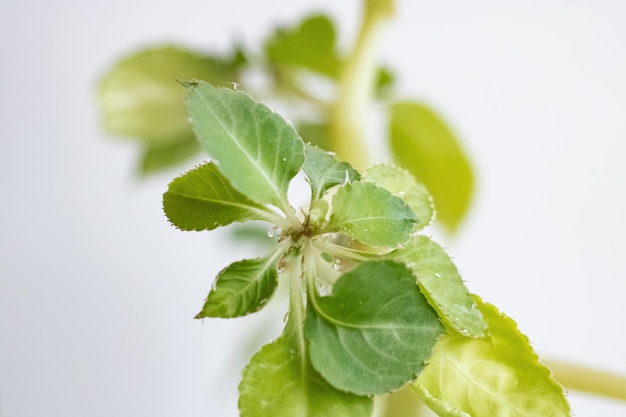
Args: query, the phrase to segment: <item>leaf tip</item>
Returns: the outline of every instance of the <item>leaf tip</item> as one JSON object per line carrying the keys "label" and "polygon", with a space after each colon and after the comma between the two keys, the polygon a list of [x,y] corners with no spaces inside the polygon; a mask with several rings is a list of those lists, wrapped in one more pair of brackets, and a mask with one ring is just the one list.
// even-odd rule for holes
{"label": "leaf tip", "polygon": [[184,80],[176,79],[177,82],[184,87],[188,89],[190,89],[195,87],[198,85],[198,81],[194,79],[195,80]]}

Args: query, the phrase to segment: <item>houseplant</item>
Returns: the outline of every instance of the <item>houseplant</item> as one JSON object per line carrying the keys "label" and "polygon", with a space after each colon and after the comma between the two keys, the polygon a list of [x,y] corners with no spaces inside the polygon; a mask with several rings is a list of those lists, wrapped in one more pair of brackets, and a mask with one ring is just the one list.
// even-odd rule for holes
{"label": "houseplant", "polygon": [[[359,115],[362,115],[363,103],[366,103],[367,92],[372,84],[372,80],[376,78],[376,74],[382,74],[378,76],[380,90],[385,84],[385,80],[390,78],[383,72],[377,72],[377,68],[371,54],[371,45],[375,44],[375,37],[371,37],[373,33],[377,33],[378,25],[386,18],[389,5],[387,2],[366,2],[366,16],[362,34],[353,54],[344,62],[339,65],[336,59],[332,58],[332,42],[328,43],[331,47],[326,49],[321,48],[318,55],[312,54],[316,58],[311,60],[306,56],[303,57],[292,54],[293,51],[302,50],[309,52],[316,51],[319,45],[318,42],[307,44],[306,42],[312,38],[307,35],[313,26],[312,32],[319,35],[318,28],[328,26],[324,18],[315,18],[307,20],[297,29],[290,33],[285,33],[274,43],[270,42],[267,51],[271,61],[276,64],[274,69],[276,73],[274,75],[277,89],[284,93],[294,96],[304,96],[308,99],[309,92],[301,90],[290,71],[293,71],[293,67],[303,67],[310,71],[324,73],[333,77],[337,77],[339,86],[337,104],[333,109],[328,126],[322,126],[321,130],[327,133],[320,136],[330,140],[331,147],[337,150],[340,158],[350,160],[359,170],[363,170],[368,163],[360,161],[364,159],[353,152],[353,150],[361,148],[353,142],[351,144],[349,140],[358,140],[362,135],[359,131],[359,122],[353,124],[352,121],[359,120]],[[300,233],[300,236],[314,237],[323,235],[327,232],[332,234],[332,230],[326,230],[325,228],[308,230],[304,233],[308,224],[305,228],[305,219],[316,213],[319,222],[323,223],[326,218],[325,214],[328,212],[328,208],[324,208],[325,203],[319,203],[319,206],[312,207],[312,212],[307,214],[304,219],[291,219],[290,223],[285,224],[283,220],[275,219],[281,226],[281,242],[288,242],[287,237],[295,241],[294,237]],[[237,51],[231,58],[222,61],[214,60],[220,64],[211,64],[216,68],[225,68],[224,74],[229,74],[224,78],[237,79],[233,74],[240,69],[245,61],[244,55],[241,51]],[[204,95],[210,96],[215,93],[206,84],[192,82],[186,84],[190,91],[203,92],[200,96],[204,98]],[[220,181],[229,181],[233,182],[237,179],[231,176],[236,174],[226,175],[225,179],[218,176],[225,174],[216,169],[214,165],[202,166],[202,170],[207,170],[210,177],[216,178],[220,178]],[[333,184],[339,186],[354,182],[366,184],[368,182],[358,181],[355,174],[352,178],[351,176],[340,178],[344,182]],[[436,185],[428,183],[425,173],[415,172],[415,175],[427,183],[428,188],[435,194],[433,190],[437,189]],[[371,255],[372,251],[367,248],[357,248],[361,252],[357,253],[351,253],[352,257],[362,256],[363,257]],[[423,149],[417,152],[406,152],[406,150],[397,152],[398,156],[411,155],[428,155]],[[263,188],[244,189],[239,186],[235,186],[235,191],[244,192],[249,198],[254,191]],[[354,187],[352,186],[349,191],[345,191],[342,198],[352,201],[354,198]],[[382,245],[387,249],[392,249],[396,246],[406,244],[407,241],[394,241],[392,242],[386,242],[391,248]],[[276,203],[277,200],[271,200],[263,201],[263,197],[256,196],[253,200],[256,204],[260,203]],[[172,186],[184,186],[185,182],[190,182],[192,177],[183,177],[178,183],[174,182]],[[320,197],[321,190],[329,184],[323,181],[321,186],[318,183],[318,187],[314,194]],[[358,235],[355,239],[361,243],[370,243],[367,236]],[[378,190],[377,185],[364,185],[360,187],[368,187],[368,191],[382,193],[382,191],[372,191]],[[284,198],[280,198],[286,216],[289,217],[289,211],[288,204],[285,204]],[[333,214],[337,209],[337,207],[342,205],[341,200],[336,202],[333,197],[332,204]],[[411,105],[399,108],[403,110],[410,111],[421,108],[419,106]],[[283,255],[287,255],[288,251],[291,247],[285,247],[285,253],[281,253],[272,261],[279,262]],[[202,75],[188,77],[182,73],[177,77],[181,79],[188,78],[209,78]],[[413,143],[421,144],[418,140],[412,141],[403,136],[402,144]],[[431,399],[435,408],[446,408],[441,403],[436,400]],[[435,195],[435,201],[438,206],[440,205],[445,207],[443,198],[439,198]],[[424,167],[420,164],[413,164],[409,163],[407,168],[417,169]],[[292,158],[291,153],[279,156],[277,161],[282,161],[283,158],[288,159]],[[454,190],[448,190],[449,195],[457,196],[463,194]],[[309,154],[308,161],[315,158],[314,153],[318,151],[309,150]],[[352,242],[347,245],[338,245],[345,248],[343,249],[335,248],[335,250],[347,250],[345,247],[352,249]],[[329,250],[322,253],[321,257],[324,253],[332,259],[333,255],[338,255]],[[426,158],[427,161],[432,160],[437,161],[436,166],[442,166],[441,162],[434,158]],[[313,182],[311,176],[316,177],[316,172],[309,172],[309,181]],[[232,93],[227,93],[223,90],[214,90],[220,94],[226,95]],[[506,340],[515,340],[514,331]],[[312,134],[301,134],[306,138],[313,138]],[[468,329],[462,326],[456,329],[459,332]],[[410,224],[410,214],[406,214],[405,219]],[[374,254],[377,256],[386,255],[380,253],[378,249]],[[320,160],[327,159],[327,156],[318,155]],[[453,328],[453,323],[450,323],[450,317],[448,317],[448,326]],[[220,84],[219,79],[213,78],[212,82]],[[184,219],[189,218],[189,214],[185,214],[180,217]],[[304,230],[297,231],[299,222]],[[241,94],[234,94],[234,97],[247,97]],[[211,139],[205,139],[202,143],[210,143]],[[434,175],[435,181],[443,176]],[[397,202],[399,207],[402,206],[397,199],[390,199]],[[454,229],[454,222],[451,222],[449,228]],[[423,398],[428,400],[428,396],[422,392]],[[351,223],[346,218],[342,224]],[[297,306],[293,306],[291,310],[298,311]],[[488,308],[483,306],[483,313],[487,312]],[[202,136],[202,132],[196,131],[197,136]],[[337,74],[337,66],[343,69]],[[171,190],[170,196],[176,193],[176,190]],[[288,232],[292,226],[296,232]],[[520,345],[524,345],[525,342],[520,338]],[[195,119],[202,119],[202,116],[196,115]],[[362,393],[374,393],[370,391],[359,391]],[[373,175],[365,171],[366,177]],[[382,213],[389,213],[388,209],[384,209]],[[404,264],[410,264],[411,260],[406,260]],[[353,386],[343,389],[354,390]],[[194,105],[189,108],[191,112],[195,108]],[[364,259],[350,259],[355,262]],[[319,64],[326,62],[330,62],[330,64],[324,65]],[[348,146],[343,142],[348,138]],[[187,228],[187,225],[179,224],[183,228]],[[348,230],[338,230],[347,234]],[[338,244],[331,239],[330,244]],[[338,218],[331,215],[328,219]],[[177,60],[168,59],[169,63]],[[380,266],[370,266],[366,267],[377,268]],[[308,294],[315,294],[314,289]],[[480,305],[475,300],[473,305]],[[204,109],[203,113],[207,112],[210,109]],[[293,266],[289,269],[293,270],[297,267]],[[238,121],[243,124],[245,119]],[[381,169],[389,169],[393,170],[393,168],[378,168]],[[411,117],[405,117],[405,119],[411,120]],[[215,150],[209,150],[212,155]],[[189,175],[197,175],[198,171],[194,173]],[[385,173],[387,174],[382,176],[388,176],[393,174]],[[428,292],[423,287],[422,292]],[[295,295],[291,299],[298,299]],[[165,153],[172,154],[171,150]],[[350,230],[351,233],[355,233],[355,230]],[[295,282],[292,287],[298,286]],[[454,185],[460,183],[453,181]],[[327,201],[328,200],[319,199],[319,201]],[[298,130],[303,133],[303,128]],[[412,208],[412,211],[417,211],[417,209]],[[325,59],[329,55],[331,59]],[[196,143],[192,141],[186,141],[190,143]],[[328,165],[334,165],[335,161]],[[397,175],[403,175],[393,171]],[[370,195],[370,192],[362,194]],[[440,262],[440,266],[446,262]],[[469,343],[465,339],[461,339],[465,342]],[[382,244],[377,240],[375,243]],[[443,313],[444,320],[445,322],[445,313]],[[318,363],[317,367],[323,366]],[[191,61],[196,58],[192,56]],[[472,189],[466,186],[465,189]],[[232,70],[232,74],[227,72]],[[190,97],[190,102],[194,101]],[[221,161],[220,165],[225,165]],[[241,165],[237,163],[237,168]],[[464,160],[461,156],[460,161]],[[131,84],[129,88],[134,87]],[[308,100],[314,102],[317,100]],[[443,217],[445,223],[446,217]],[[389,228],[385,226],[386,231]],[[372,202],[365,205],[373,204]],[[377,174],[373,174],[375,178]],[[377,183],[376,179],[373,183]],[[335,220],[335,224],[339,221]],[[402,229],[406,232],[407,229]],[[392,389],[397,387],[387,388]]]}

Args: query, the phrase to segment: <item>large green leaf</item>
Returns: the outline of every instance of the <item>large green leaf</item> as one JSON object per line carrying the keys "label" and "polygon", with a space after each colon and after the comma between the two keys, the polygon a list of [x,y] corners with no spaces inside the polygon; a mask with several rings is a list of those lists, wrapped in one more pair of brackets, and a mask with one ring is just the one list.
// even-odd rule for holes
{"label": "large green leaf", "polygon": [[193,136],[184,105],[184,92],[174,80],[179,79],[205,79],[218,84],[237,79],[237,70],[242,63],[241,59],[235,58],[228,60],[201,55],[179,47],[165,46],[141,51],[122,60],[104,76],[99,86],[98,96],[104,127],[113,134],[132,137],[148,143],[160,143],[175,142]]}
{"label": "large green leaf", "polygon": [[332,77],[338,76],[339,62],[335,48],[335,32],[332,22],[326,16],[312,16],[303,20],[299,26],[294,28],[281,28],[266,42],[265,49],[270,63],[281,65],[296,66],[320,73]]}
{"label": "large green leaf", "polygon": [[561,386],[554,381],[549,370],[540,364],[526,337],[520,333],[514,321],[498,312],[494,306],[482,303],[477,297],[477,302],[489,326],[490,336],[482,339],[469,338],[456,334],[450,334],[441,338],[429,363],[412,386],[413,390],[426,404],[443,417],[563,417],[570,416],[570,409]]}
{"label": "large green leaf", "polygon": [[211,291],[201,311],[195,318],[216,317],[229,318],[243,316],[257,311],[264,306],[273,294],[278,284],[277,264],[281,255],[277,253],[267,258],[249,259],[236,262],[228,266],[218,274],[214,287]]}
{"label": "large green leaf", "polygon": [[239,405],[241,417],[370,417],[373,411],[373,402],[371,398],[356,395],[340,391],[330,385],[312,368],[305,352],[303,344],[298,343],[297,338],[289,328],[289,323],[285,334],[275,341],[265,346],[253,356],[248,366],[244,369],[241,383],[239,387],[240,395]]}
{"label": "large green leaf", "polygon": [[163,196],[163,204],[165,213],[172,224],[183,230],[210,230],[236,222],[243,222],[249,220],[264,220],[268,214],[265,207],[252,201],[234,189],[213,163],[206,163],[172,181]]}
{"label": "large green leaf", "polygon": [[388,261],[363,263],[341,277],[335,284],[331,295],[317,299],[311,294],[304,332],[309,342],[310,357],[314,368],[336,388],[361,395],[382,394],[398,388],[416,377],[430,356],[434,345],[443,330],[436,314],[419,291],[411,271],[402,264]]}
{"label": "large green leaf", "polygon": [[427,237],[419,235],[413,237],[405,246],[389,254],[390,258],[403,262],[413,270],[422,292],[444,321],[448,325],[466,336],[481,337],[485,335],[487,325],[473,298],[470,294],[453,262],[443,249],[436,243]]}
{"label": "large green leaf", "polygon": [[373,182],[379,186],[386,189],[406,202],[415,214],[418,221],[416,226],[416,230],[420,230],[427,226],[431,221],[434,215],[434,206],[430,195],[425,187],[421,184],[416,182],[413,176],[407,171],[397,166],[385,164],[379,164],[372,167],[368,168],[364,174],[364,180]]}
{"label": "large green leaf", "polygon": [[332,212],[326,231],[335,231],[342,232],[363,243],[374,246],[391,248],[396,247],[408,240],[417,220],[415,215],[407,204],[400,198],[393,195],[388,191],[369,182],[354,182],[340,186],[333,197]]}
{"label": "large green leaf", "polygon": [[293,127],[286,120],[263,104],[258,102],[244,92],[223,88],[216,88],[202,81],[184,83],[188,86],[187,106],[193,128],[204,150],[215,159],[220,170],[230,181],[235,189],[257,202],[274,204],[284,210],[288,210],[287,190],[291,179],[298,173],[304,161],[304,144]]}
{"label": "large green leaf", "polygon": [[306,157],[303,169],[311,186],[312,192],[312,200],[318,199],[329,189],[337,185],[359,180],[361,175],[347,163],[338,161],[334,155],[315,146],[309,145],[305,145],[305,155]]}
{"label": "large green leaf", "polygon": [[392,152],[397,163],[413,174],[420,182],[424,183],[433,196],[439,221],[450,230],[455,230],[461,222],[469,207],[474,187],[474,178],[469,161],[459,142],[450,129],[437,114],[423,104],[412,102],[400,102],[390,106],[390,136]]}

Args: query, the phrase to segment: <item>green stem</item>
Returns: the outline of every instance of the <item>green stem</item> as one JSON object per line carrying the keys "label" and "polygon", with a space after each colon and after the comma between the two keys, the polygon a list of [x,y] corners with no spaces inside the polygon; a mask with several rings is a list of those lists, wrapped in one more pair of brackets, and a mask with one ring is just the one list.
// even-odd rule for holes
{"label": "green stem", "polygon": [[618,375],[608,372],[564,362],[556,360],[544,360],[545,365],[553,372],[555,379],[569,389],[570,389],[626,401],[626,377]]}
{"label": "green stem", "polygon": [[377,417],[417,417],[425,414],[432,415],[418,399],[408,386],[406,386],[401,389],[393,393],[378,397],[376,405],[377,407],[375,415]]}
{"label": "green stem", "polygon": [[378,258],[379,254],[367,252],[339,245],[329,241],[324,238],[314,239],[315,246],[320,250],[328,253],[334,256],[359,262],[364,262]]}
{"label": "green stem", "polygon": [[307,365],[306,358],[306,344],[304,334],[304,329],[305,307],[303,299],[302,282],[302,254],[297,254],[292,257],[288,264],[289,276],[289,302],[290,306],[289,313],[289,318],[286,326],[287,332],[291,334],[295,341],[301,359],[300,363],[301,371],[301,375],[306,375],[306,369]]}
{"label": "green stem", "polygon": [[329,107],[330,103],[313,94],[309,91],[302,87],[303,83],[296,79],[297,71],[292,71],[288,69],[275,69],[275,77],[279,79],[278,85],[282,85],[287,92],[311,104],[316,107],[318,111],[327,111]]}
{"label": "green stem", "polygon": [[331,115],[331,143],[340,160],[345,160],[349,162],[358,170],[364,170],[369,164],[369,157],[365,143],[365,130],[364,126],[367,119],[367,110],[373,93],[375,77],[378,69],[377,55],[386,24],[393,14],[394,6],[394,0],[364,0],[364,13],[359,34],[353,50],[343,68],[339,82],[337,98]]}
{"label": "green stem", "polygon": [[273,224],[278,227],[284,231],[289,230],[292,226],[293,219],[292,221],[282,216],[268,208],[260,209],[255,209],[251,209],[261,217],[268,222]]}

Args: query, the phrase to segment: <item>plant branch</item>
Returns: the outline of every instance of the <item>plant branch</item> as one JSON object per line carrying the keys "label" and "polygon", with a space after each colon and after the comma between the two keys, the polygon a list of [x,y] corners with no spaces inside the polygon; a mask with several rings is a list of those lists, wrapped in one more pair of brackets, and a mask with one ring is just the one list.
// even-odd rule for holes
{"label": "plant branch", "polygon": [[364,13],[359,34],[353,50],[344,66],[340,77],[338,91],[334,109],[331,115],[331,146],[341,160],[349,161],[357,170],[364,170],[369,164],[369,156],[364,142],[366,137],[364,126],[367,119],[367,110],[373,93],[375,77],[378,69],[377,55],[386,24],[393,14],[394,8],[394,0],[363,0]]}
{"label": "plant branch", "polygon": [[566,387],[570,389],[626,401],[626,377],[618,375],[612,373],[561,361],[555,360],[543,360],[544,364],[552,371],[556,380]]}
{"label": "plant branch", "polygon": [[376,417],[418,417],[423,415],[424,407],[420,401],[407,385],[401,389],[393,393],[378,397],[377,402]]}
{"label": "plant branch", "polygon": [[289,319],[287,324],[296,342],[300,358],[301,375],[306,375],[306,344],[304,336],[304,330],[303,326],[305,314],[305,308],[303,300],[303,295],[301,283],[302,269],[302,255],[298,254],[291,259],[289,263],[289,305],[290,303]]}
{"label": "plant branch", "polygon": [[352,261],[363,262],[374,259],[379,256],[378,254],[361,251],[357,249],[347,247],[334,243],[322,238],[323,239],[315,239],[314,241],[316,246],[319,250],[328,252],[332,255],[342,258],[352,260]]}

